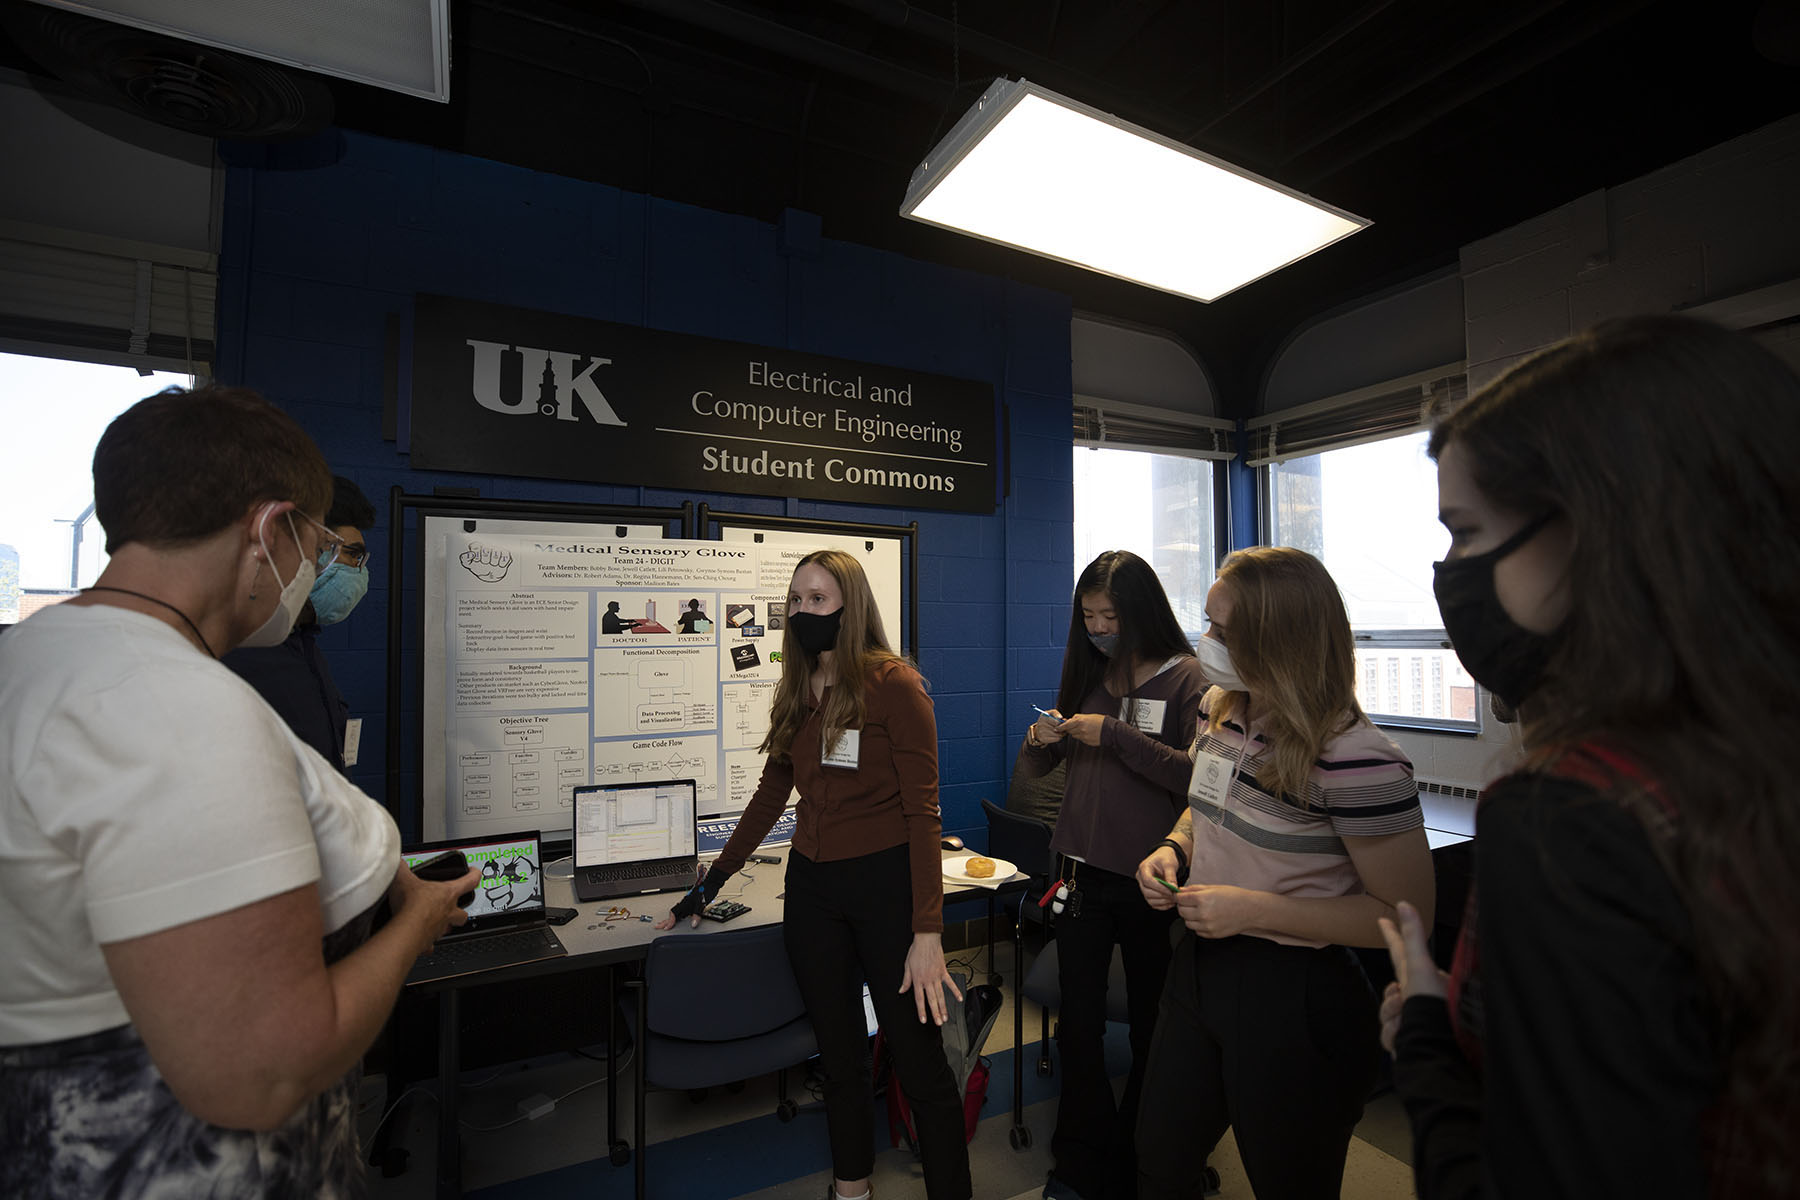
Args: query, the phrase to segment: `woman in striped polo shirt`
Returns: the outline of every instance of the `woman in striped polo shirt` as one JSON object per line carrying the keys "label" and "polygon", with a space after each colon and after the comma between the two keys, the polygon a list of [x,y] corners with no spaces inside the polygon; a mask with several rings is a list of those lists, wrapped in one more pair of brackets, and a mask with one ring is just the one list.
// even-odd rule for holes
{"label": "woman in striped polo shirt", "polygon": [[1186,927],[1171,962],[1151,1047],[1137,1133],[1140,1196],[1194,1196],[1207,1157],[1230,1126],[1255,1194],[1292,1200],[1337,1197],[1350,1136],[1377,1073],[1376,998],[1348,947],[1382,945],[1378,921],[1404,899],[1430,918],[1435,882],[1411,765],[1397,746],[1370,723],[1355,699],[1352,633],[1338,589],[1318,559],[1292,548],[1254,548],[1228,556],[1208,597],[1201,661],[1214,687],[1203,696],[1189,777],[1171,785],[1187,789],[1189,808],[1137,871],[1137,882],[1151,906],[1175,910]]}

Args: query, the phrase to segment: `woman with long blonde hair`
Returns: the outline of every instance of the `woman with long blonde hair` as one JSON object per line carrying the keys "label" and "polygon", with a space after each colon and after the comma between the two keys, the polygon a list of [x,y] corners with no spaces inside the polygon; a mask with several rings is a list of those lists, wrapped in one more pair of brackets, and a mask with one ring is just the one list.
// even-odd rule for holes
{"label": "woman with long blonde hair", "polygon": [[1374,994],[1347,946],[1381,946],[1380,920],[1405,900],[1429,916],[1434,894],[1433,871],[1411,766],[1398,747],[1371,724],[1355,700],[1353,639],[1341,596],[1322,563],[1298,549],[1262,546],[1228,556],[1207,598],[1208,627],[1199,654],[1209,680],[1185,786],[1189,806],[1168,836],[1138,867],[1137,883],[1150,906],[1175,910],[1187,930],[1173,953],[1149,1057],[1137,1133],[1140,1195],[1195,1195],[1196,1170],[1230,1126],[1254,1192],[1298,1200],[1338,1196],[1347,1146],[1378,1068]]}
{"label": "woman with long blonde hair", "polygon": [[669,929],[684,915],[698,925],[699,911],[760,844],[797,788],[796,823],[787,871],[784,928],[788,955],[820,1049],[836,1198],[867,1198],[873,1163],[873,1100],[861,996],[866,982],[918,1131],[927,1195],[934,1200],[968,1200],[971,1189],[961,1096],[943,1051],[939,1027],[947,1017],[946,988],[960,1000],[941,952],[942,886],[935,716],[920,674],[889,648],[866,574],[852,554],[822,549],[800,559],[789,588],[781,674],[762,751],[769,755],[759,784],[716,864],[657,928]]}

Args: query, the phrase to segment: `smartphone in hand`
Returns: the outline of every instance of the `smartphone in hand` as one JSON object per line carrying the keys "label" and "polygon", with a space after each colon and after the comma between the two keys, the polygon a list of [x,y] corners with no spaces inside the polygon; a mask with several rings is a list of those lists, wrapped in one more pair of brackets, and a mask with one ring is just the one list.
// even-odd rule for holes
{"label": "smartphone in hand", "polygon": [[[421,879],[437,882],[450,882],[461,878],[470,870],[466,858],[460,850],[449,850],[428,859],[411,868],[414,874]],[[458,906],[466,909],[473,902],[474,894],[472,890],[457,897]]]}

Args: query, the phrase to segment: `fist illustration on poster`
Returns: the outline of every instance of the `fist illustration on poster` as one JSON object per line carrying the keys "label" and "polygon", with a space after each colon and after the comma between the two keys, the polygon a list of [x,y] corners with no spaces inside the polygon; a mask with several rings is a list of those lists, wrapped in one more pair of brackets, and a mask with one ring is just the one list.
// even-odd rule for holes
{"label": "fist illustration on poster", "polygon": [[472,544],[458,557],[461,564],[471,573],[484,582],[497,582],[504,578],[513,560],[510,552],[502,549],[485,548]]}

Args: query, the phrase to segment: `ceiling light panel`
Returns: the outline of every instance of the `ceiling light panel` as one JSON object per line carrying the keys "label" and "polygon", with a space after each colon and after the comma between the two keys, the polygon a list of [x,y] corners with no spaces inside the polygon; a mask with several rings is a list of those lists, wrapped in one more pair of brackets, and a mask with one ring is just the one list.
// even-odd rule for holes
{"label": "ceiling light panel", "polygon": [[914,174],[901,214],[916,219],[1198,300],[1213,300],[1360,230],[1370,223],[1212,157],[1021,80],[1001,80],[991,87]]}
{"label": "ceiling light panel", "polygon": [[448,101],[449,0],[36,0],[47,5],[297,67],[439,101]]}

